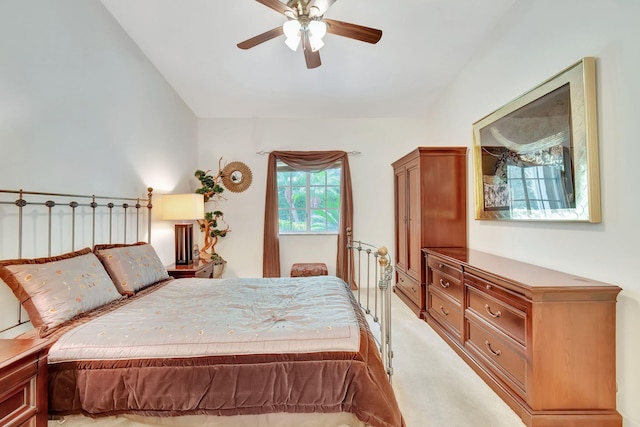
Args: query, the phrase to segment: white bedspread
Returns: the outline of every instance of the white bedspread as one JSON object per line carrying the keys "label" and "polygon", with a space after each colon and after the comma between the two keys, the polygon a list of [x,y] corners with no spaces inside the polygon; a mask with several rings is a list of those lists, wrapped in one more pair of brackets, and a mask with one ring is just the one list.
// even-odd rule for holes
{"label": "white bedspread", "polygon": [[73,360],[114,360],[123,359],[193,357],[210,355],[288,353],[331,351],[358,352],[360,336],[355,313],[346,293],[350,291],[341,279],[331,276],[265,279],[177,279],[154,292],[65,333],[49,351],[49,364]]}

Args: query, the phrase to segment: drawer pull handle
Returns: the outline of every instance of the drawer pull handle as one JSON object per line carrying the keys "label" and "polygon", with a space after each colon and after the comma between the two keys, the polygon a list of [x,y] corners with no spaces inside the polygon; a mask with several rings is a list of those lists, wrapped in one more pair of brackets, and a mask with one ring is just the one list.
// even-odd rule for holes
{"label": "drawer pull handle", "polygon": [[439,265],[438,263],[438,268],[442,269],[444,266],[441,262]]}
{"label": "drawer pull handle", "polygon": [[495,318],[499,318],[501,315],[501,311],[498,311],[495,313],[492,312],[490,306],[487,304],[485,304],[485,309],[489,315]]}
{"label": "drawer pull handle", "polygon": [[487,347],[488,351],[490,351],[493,355],[498,356],[501,354],[501,350],[493,350],[489,341],[487,339],[485,342],[486,349]]}
{"label": "drawer pull handle", "polygon": [[442,305],[439,307],[441,312],[446,316],[448,316],[449,312],[445,310],[443,306]]}
{"label": "drawer pull handle", "polygon": [[443,281],[442,277],[439,281],[440,285],[444,288],[448,288],[450,285],[450,283],[448,282],[443,282]]}

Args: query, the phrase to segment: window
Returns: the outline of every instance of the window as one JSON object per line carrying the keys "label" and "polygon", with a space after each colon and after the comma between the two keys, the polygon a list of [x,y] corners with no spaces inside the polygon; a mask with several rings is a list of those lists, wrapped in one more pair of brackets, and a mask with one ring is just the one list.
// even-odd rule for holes
{"label": "window", "polygon": [[319,234],[323,233],[338,234],[340,214],[340,163],[319,172],[306,172],[293,169],[282,162],[277,161],[278,211],[279,234]]}
{"label": "window", "polygon": [[571,202],[566,190],[563,175],[559,168],[550,166],[532,166],[526,167],[507,165],[507,177],[513,199],[511,203],[513,209],[520,209],[528,211],[532,210],[536,211],[541,210],[561,209],[568,208]]}

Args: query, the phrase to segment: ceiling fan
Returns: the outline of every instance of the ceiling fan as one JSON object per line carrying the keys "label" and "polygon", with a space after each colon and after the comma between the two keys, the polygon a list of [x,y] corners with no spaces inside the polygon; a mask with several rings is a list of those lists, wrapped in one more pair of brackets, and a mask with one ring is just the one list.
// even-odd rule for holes
{"label": "ceiling fan", "polygon": [[282,25],[237,44],[238,47],[245,50],[282,35],[286,36],[286,44],[293,50],[297,50],[298,45],[302,43],[307,68],[312,69],[321,65],[319,50],[324,44],[322,39],[326,33],[342,36],[374,44],[378,42],[382,35],[382,31],[377,29],[362,26],[350,23],[324,18],[324,14],[336,0],[291,0],[286,3],[276,0],[255,0],[258,2],[286,16],[288,20]]}

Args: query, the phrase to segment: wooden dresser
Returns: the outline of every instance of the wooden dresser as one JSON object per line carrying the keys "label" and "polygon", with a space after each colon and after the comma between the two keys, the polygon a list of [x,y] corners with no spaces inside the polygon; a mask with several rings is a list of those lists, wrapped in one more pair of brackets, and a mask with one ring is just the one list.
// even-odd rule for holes
{"label": "wooden dresser", "polygon": [[46,427],[48,415],[47,394],[47,353],[51,342],[43,339],[0,339],[0,425],[8,427]]}
{"label": "wooden dresser", "polygon": [[394,168],[395,212],[395,260],[396,282],[393,291],[419,316],[424,316],[425,286],[425,273],[421,249],[428,246],[439,247],[467,247],[466,169],[466,147],[420,147],[391,164]]}
{"label": "wooden dresser", "polygon": [[427,271],[426,320],[434,329],[493,389],[522,419],[528,427],[622,427],[622,420],[616,409],[616,297],[621,289],[616,286],[465,248],[425,248],[424,252]]}

